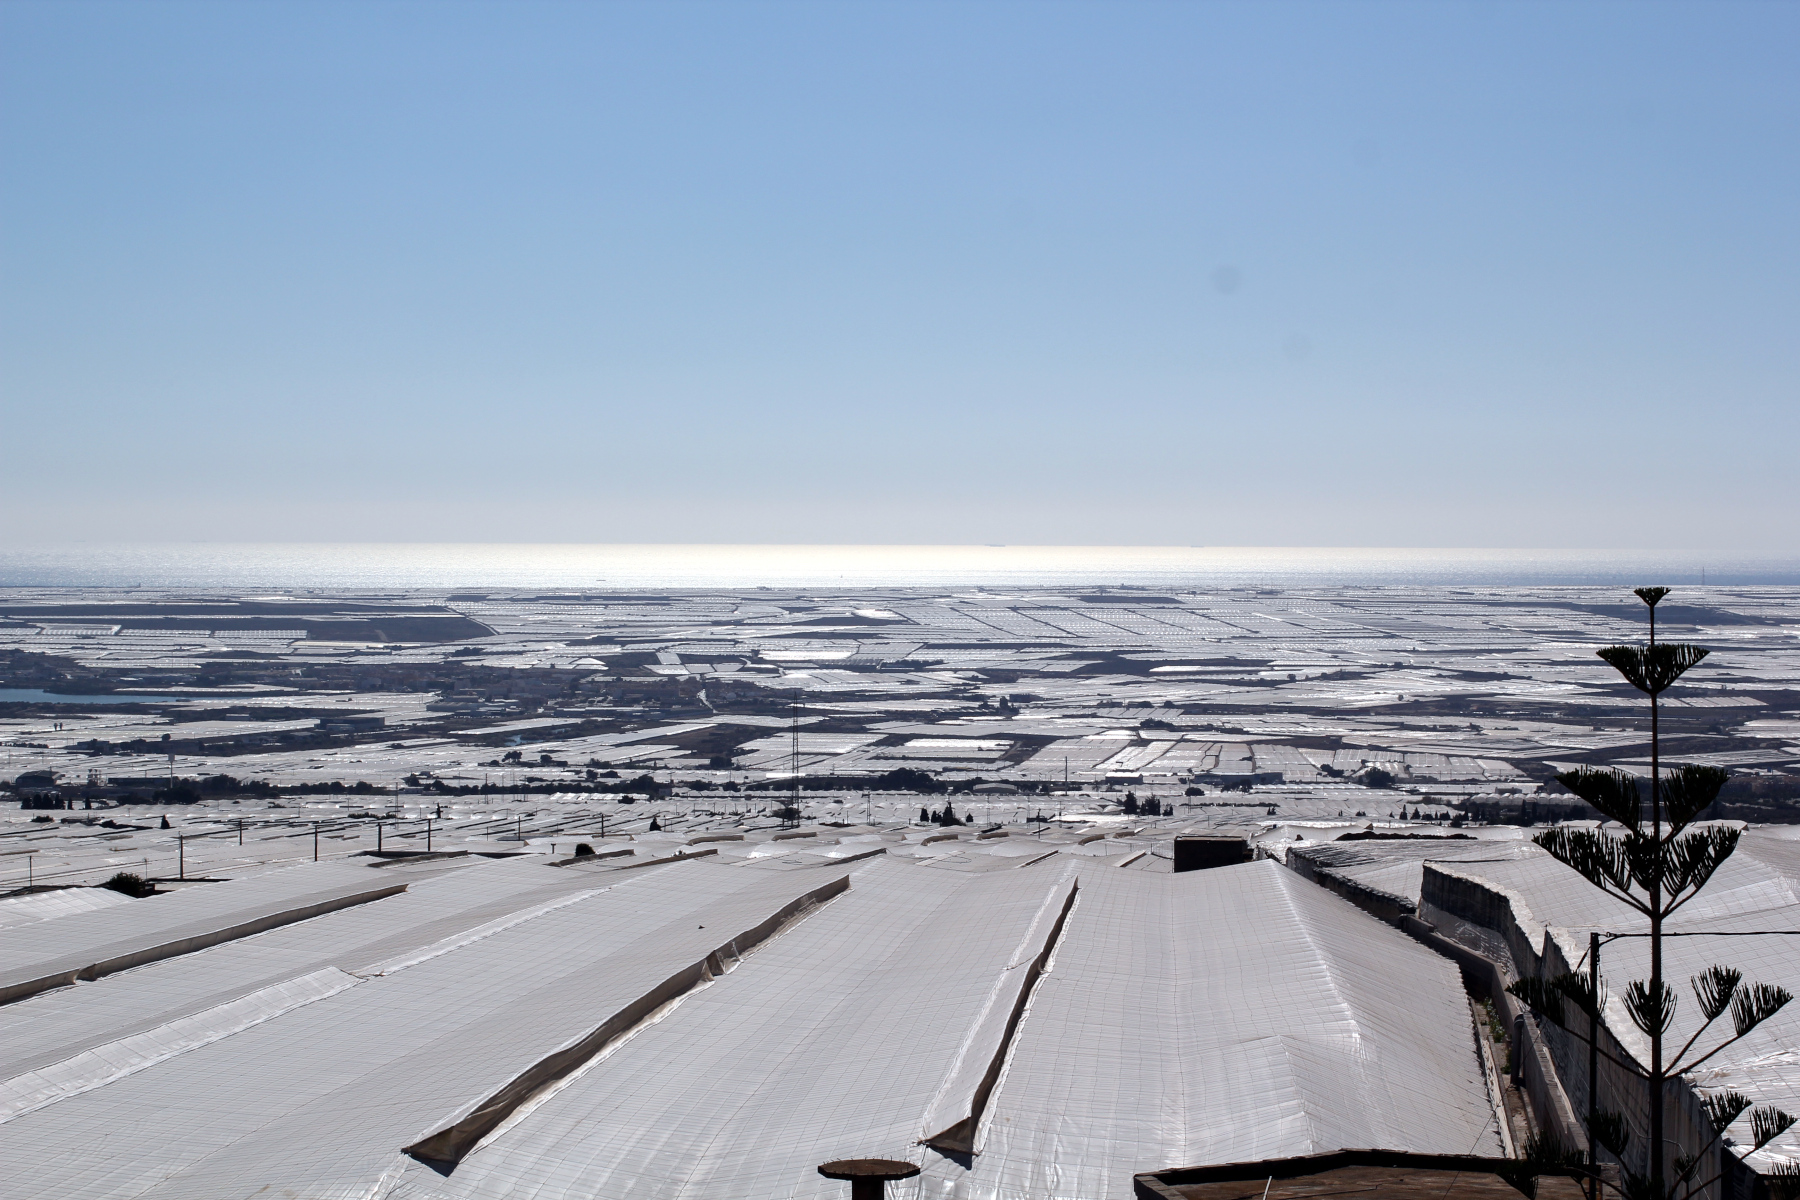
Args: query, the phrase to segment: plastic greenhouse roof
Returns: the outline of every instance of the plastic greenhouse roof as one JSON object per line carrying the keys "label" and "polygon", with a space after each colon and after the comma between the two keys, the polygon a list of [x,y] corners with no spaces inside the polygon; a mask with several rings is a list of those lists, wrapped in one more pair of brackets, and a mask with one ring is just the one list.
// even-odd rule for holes
{"label": "plastic greenhouse roof", "polygon": [[[366,1196],[379,1180],[408,1162],[399,1149],[459,1118],[534,1063],[584,1035],[611,1012],[845,870],[772,874],[732,870],[699,861],[607,880],[611,886],[473,940],[453,934],[440,954],[405,954],[339,986],[312,973],[288,985],[310,995],[256,998],[265,1007],[287,1006],[252,1024],[230,1003],[138,1035],[136,1047],[102,1047],[116,1061],[127,1053],[153,1059],[102,1083],[0,1123],[0,1160],[8,1196],[224,1196],[255,1194],[276,1180],[294,1196]],[[11,1090],[42,1086],[44,1072],[0,1086],[0,1105]]]}
{"label": "plastic greenhouse roof", "polygon": [[13,1197],[581,1198],[596,1196],[790,1198],[842,1196],[815,1168],[829,1158],[883,1156],[921,1163],[923,1175],[889,1190],[896,1198],[1128,1197],[1134,1171],[1360,1145],[1459,1154],[1500,1148],[1455,967],[1337,897],[1268,862],[1171,876],[1054,854],[991,871],[949,871],[889,856],[770,870],[708,858],[628,871],[565,871],[531,860],[484,862],[412,881],[407,892],[0,1007],[0,1190]]}

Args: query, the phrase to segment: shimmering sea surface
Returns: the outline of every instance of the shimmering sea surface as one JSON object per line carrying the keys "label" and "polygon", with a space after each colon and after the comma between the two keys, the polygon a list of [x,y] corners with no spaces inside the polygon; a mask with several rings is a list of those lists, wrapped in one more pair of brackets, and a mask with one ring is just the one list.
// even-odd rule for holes
{"label": "shimmering sea surface", "polygon": [[354,543],[350,544],[198,543],[109,545],[87,544],[0,547],[0,586],[222,590],[705,589],[877,587],[1270,587],[1515,585],[1758,584],[1800,585],[1800,557],[1758,557],[1701,551],[1205,547]]}

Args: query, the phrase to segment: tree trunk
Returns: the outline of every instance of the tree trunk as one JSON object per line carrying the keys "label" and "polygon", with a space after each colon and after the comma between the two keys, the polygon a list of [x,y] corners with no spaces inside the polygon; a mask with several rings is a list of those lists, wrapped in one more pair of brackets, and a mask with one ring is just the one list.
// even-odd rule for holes
{"label": "tree trunk", "polygon": [[[1663,1038],[1660,1030],[1651,1035],[1649,1115],[1650,1128],[1649,1167],[1654,1193],[1659,1196],[1664,1194],[1665,1170],[1664,1115],[1665,1087],[1663,1068]],[[1653,998],[1660,1004],[1663,982],[1662,945],[1662,885],[1659,853],[1657,869],[1652,872],[1649,888],[1651,967],[1650,989]],[[1651,692],[1652,736],[1652,827],[1659,847],[1663,836],[1661,825],[1659,717],[1658,695]],[[1655,608],[1650,606],[1650,647],[1655,647]]]}

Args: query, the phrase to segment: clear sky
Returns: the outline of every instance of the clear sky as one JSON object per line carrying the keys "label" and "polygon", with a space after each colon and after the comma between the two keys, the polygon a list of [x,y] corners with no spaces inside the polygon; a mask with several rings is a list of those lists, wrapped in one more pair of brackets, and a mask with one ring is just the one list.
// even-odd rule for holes
{"label": "clear sky", "polygon": [[1694,547],[1800,551],[1800,4],[1480,3],[602,3],[28,3],[0,5],[0,509],[0,540],[357,540]]}

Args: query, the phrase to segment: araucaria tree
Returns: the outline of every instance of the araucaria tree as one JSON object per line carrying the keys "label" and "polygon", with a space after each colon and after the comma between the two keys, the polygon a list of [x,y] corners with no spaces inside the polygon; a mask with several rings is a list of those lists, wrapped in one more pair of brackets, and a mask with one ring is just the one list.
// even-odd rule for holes
{"label": "araucaria tree", "polygon": [[[1648,920],[1650,979],[1629,982],[1623,997],[1625,1010],[1650,1043],[1648,1064],[1625,1060],[1598,1046],[1597,1024],[1606,1002],[1604,985],[1591,968],[1548,979],[1521,979],[1508,991],[1588,1045],[1590,1064],[1600,1055],[1643,1082],[1647,1089],[1648,1135],[1640,1172],[1624,1167],[1619,1184],[1604,1183],[1630,1200],[1676,1200],[1697,1195],[1720,1177],[1701,1165],[1718,1159],[1707,1152],[1752,1105],[1738,1093],[1713,1094],[1704,1103],[1712,1135],[1703,1145],[1672,1147],[1664,1134],[1668,1080],[1686,1075],[1746,1035],[1788,1003],[1792,996],[1780,987],[1744,982],[1741,971],[1715,964],[1689,981],[1704,1023],[1671,1055],[1666,1044],[1680,1001],[1663,977],[1665,923],[1701,890],[1737,847],[1740,831],[1735,825],[1694,820],[1714,802],[1727,777],[1720,769],[1688,765],[1664,777],[1660,767],[1659,699],[1666,690],[1709,653],[1703,647],[1655,640],[1655,607],[1669,589],[1640,587],[1635,593],[1649,607],[1650,639],[1645,646],[1611,646],[1597,653],[1650,700],[1652,748],[1648,812],[1637,779],[1621,772],[1583,769],[1558,775],[1559,782],[1597,809],[1605,819],[1598,828],[1558,827],[1537,835],[1535,842],[1598,889],[1624,902]],[[1590,1145],[1603,1145],[1624,1163],[1630,1133],[1620,1113],[1594,1111],[1589,1114]],[[1795,1118],[1772,1107],[1750,1111],[1755,1149],[1760,1149],[1795,1123]],[[1592,1196],[1604,1185],[1597,1168],[1590,1163]],[[1570,1021],[1570,1008],[1587,1019]],[[1728,1019],[1730,1032],[1714,1026]]]}

